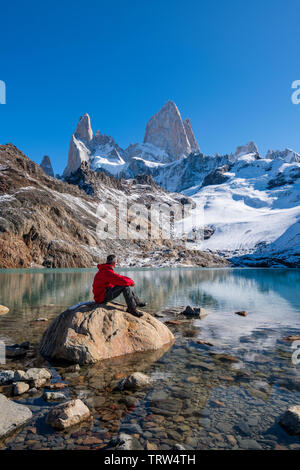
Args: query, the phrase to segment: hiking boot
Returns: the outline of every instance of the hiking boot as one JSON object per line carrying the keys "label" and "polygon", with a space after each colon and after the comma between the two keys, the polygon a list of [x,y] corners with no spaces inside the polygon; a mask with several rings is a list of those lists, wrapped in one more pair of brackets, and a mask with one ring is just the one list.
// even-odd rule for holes
{"label": "hiking boot", "polygon": [[143,313],[141,312],[136,311],[138,310],[128,309],[126,311],[134,316],[138,317],[139,318],[143,316]]}
{"label": "hiking boot", "polygon": [[140,308],[148,306],[147,305],[147,303],[145,302],[140,302],[136,304],[138,305],[136,306],[140,307]]}

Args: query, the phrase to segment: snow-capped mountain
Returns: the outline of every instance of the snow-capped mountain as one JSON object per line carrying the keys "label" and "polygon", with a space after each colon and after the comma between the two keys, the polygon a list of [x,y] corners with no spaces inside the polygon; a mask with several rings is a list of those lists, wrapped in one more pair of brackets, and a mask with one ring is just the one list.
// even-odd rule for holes
{"label": "snow-capped mountain", "polygon": [[[144,142],[130,145],[127,149],[122,149],[111,136],[101,135],[99,130],[93,135],[90,118],[88,114],[82,116],[71,139],[67,166],[64,171],[64,177],[68,176],[79,168],[82,162],[89,162],[91,169],[96,170],[104,170],[114,176],[133,177],[137,174],[148,173],[159,166],[179,160],[194,152],[200,151],[192,129],[190,119],[182,120],[180,113],[175,103],[168,101],[155,115],[151,117],[146,126]],[[140,164],[142,169],[139,171]]]}
{"label": "snow-capped mountain", "polygon": [[290,163],[295,162],[299,163],[300,161],[300,155],[293,151],[293,150],[286,148],[286,149],[282,151],[278,150],[274,151],[268,150],[266,157],[266,159],[276,159],[280,158]]}
{"label": "snow-capped mountain", "polygon": [[[288,154],[287,161],[283,158],[287,154],[283,152],[276,158],[260,158],[256,153],[240,154],[236,160],[218,169],[207,176],[203,180],[201,186],[184,191],[187,195],[192,196],[197,205],[196,211],[203,211],[204,223],[213,229],[213,236],[201,243],[201,248],[207,250],[214,250],[232,259],[234,263],[241,265],[259,265],[263,266],[278,265],[299,266],[300,254],[300,163],[290,161]],[[216,177],[206,184],[211,174]],[[219,179],[221,174],[223,179]]]}
{"label": "snow-capped mountain", "polygon": [[65,178],[78,169],[82,162],[88,162],[91,170],[97,171],[102,170],[118,178],[131,179],[139,175],[151,175],[156,184],[168,191],[179,192],[192,197],[197,205],[195,210],[202,214],[201,221],[206,226],[211,227],[210,236],[203,241],[201,248],[207,250],[215,250],[233,259],[235,263],[246,265],[258,264],[263,265],[300,265],[300,222],[300,155],[290,149],[268,151],[265,157],[261,156],[254,142],[239,146],[233,154],[209,156],[201,153],[188,118],[184,122],[175,103],[169,101],[147,123],[143,143],[131,144],[125,151],[110,137],[103,135],[98,131],[93,135],[89,116],[85,114],[80,120],[71,140],[68,163],[64,173]]}

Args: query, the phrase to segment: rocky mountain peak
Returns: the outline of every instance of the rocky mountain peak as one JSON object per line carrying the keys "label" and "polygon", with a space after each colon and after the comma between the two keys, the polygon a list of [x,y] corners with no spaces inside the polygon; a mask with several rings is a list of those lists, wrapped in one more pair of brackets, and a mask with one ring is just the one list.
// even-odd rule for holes
{"label": "rocky mountain peak", "polygon": [[186,118],[183,123],[191,148],[193,152],[200,152],[200,149],[197,142],[192,129],[191,122],[189,118]]}
{"label": "rocky mountain peak", "polygon": [[90,152],[89,146],[93,139],[93,132],[91,126],[90,116],[86,113],[82,116],[81,116],[78,123],[75,131],[71,138],[69,149],[68,158],[68,163],[64,171],[63,175],[64,177],[68,176],[78,169],[81,163],[89,160]]}
{"label": "rocky mountain peak", "polygon": [[[184,125],[179,111],[175,103],[169,100],[165,104],[158,112],[151,117],[146,126],[144,139],[144,143],[149,143],[165,151],[176,160],[180,159],[182,156],[190,154],[195,149],[198,147],[189,121]],[[192,142],[189,139],[188,134],[190,135]]]}
{"label": "rocky mountain peak", "polygon": [[43,158],[41,163],[40,166],[43,170],[48,176],[54,177],[54,174],[51,162],[49,156],[45,155]]}
{"label": "rocky mountain peak", "polygon": [[93,132],[91,127],[91,123],[89,115],[86,112],[84,115],[80,117],[77,127],[74,134],[77,138],[84,141],[89,142],[92,140],[93,136]]}
{"label": "rocky mountain peak", "polygon": [[101,145],[105,145],[109,144],[113,147],[118,147],[118,146],[112,137],[105,134],[102,135],[100,131],[98,130],[97,130],[93,138],[93,142],[96,144]]}
{"label": "rocky mountain peak", "polygon": [[243,146],[238,146],[234,155],[235,157],[239,157],[252,153],[258,154],[258,149],[256,145],[253,141],[250,141],[250,142]]}
{"label": "rocky mountain peak", "polygon": [[272,160],[280,158],[284,160],[289,163],[293,163],[294,162],[299,163],[300,161],[300,155],[293,151],[292,149],[287,148],[283,150],[268,150],[268,151],[265,158],[267,159],[271,159]]}

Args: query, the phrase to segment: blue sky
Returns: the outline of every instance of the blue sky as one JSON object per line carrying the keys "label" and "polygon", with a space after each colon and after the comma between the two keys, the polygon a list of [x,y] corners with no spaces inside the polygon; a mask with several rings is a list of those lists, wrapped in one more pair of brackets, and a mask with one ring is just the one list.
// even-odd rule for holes
{"label": "blue sky", "polygon": [[190,117],[200,147],[205,154],[229,153],[239,145],[254,139],[263,155],[270,148],[275,149],[289,146],[300,153],[300,107],[291,103],[291,82],[300,78],[299,48],[300,44],[300,2],[296,0],[216,0],[212,2],[196,0],[168,0],[78,1],[42,2],[18,1],[1,3],[0,58],[0,79],[7,83],[7,105],[0,105],[0,143],[12,142],[37,163],[47,153],[51,158],[55,172],[61,172],[66,165],[69,141],[80,116],[87,111],[91,117],[93,130],[112,135],[123,148],[131,142],[142,141],[147,120],[169,99],[175,101],[183,117]]}

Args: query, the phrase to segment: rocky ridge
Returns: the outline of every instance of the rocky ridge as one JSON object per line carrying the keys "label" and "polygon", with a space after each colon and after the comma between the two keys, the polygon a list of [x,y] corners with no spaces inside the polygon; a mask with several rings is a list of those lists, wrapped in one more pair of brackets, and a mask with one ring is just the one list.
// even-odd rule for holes
{"label": "rocky ridge", "polygon": [[[104,201],[109,202],[116,208],[122,199],[129,204],[138,203],[149,205],[153,203],[178,204],[184,199],[182,195],[169,193],[155,185],[151,178],[143,177],[128,181],[117,180],[103,172],[92,172],[86,162],[73,176],[69,183],[47,176],[40,166],[33,162],[13,145],[0,146],[0,266],[8,268],[37,266],[52,267],[88,267],[99,263],[111,251],[118,253],[121,265],[123,260],[128,264],[151,265],[152,261],[158,263],[181,264],[185,258],[188,263],[193,261],[202,265],[226,265],[226,261],[214,255],[203,254],[198,251],[196,260],[193,252],[188,251],[180,240],[101,239],[97,234],[97,224],[103,220],[96,212]],[[135,230],[127,222],[120,228],[125,232]]]}

